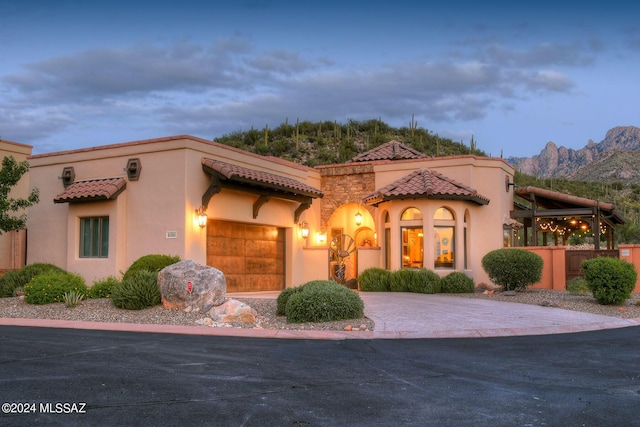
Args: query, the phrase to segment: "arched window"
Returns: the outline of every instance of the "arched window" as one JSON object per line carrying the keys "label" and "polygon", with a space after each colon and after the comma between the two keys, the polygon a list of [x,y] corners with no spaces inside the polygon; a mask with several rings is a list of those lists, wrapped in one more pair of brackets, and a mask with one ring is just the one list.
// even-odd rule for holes
{"label": "arched window", "polygon": [[453,212],[445,207],[442,207],[437,209],[434,215],[434,240],[435,268],[454,268],[455,264],[455,224]]}
{"label": "arched window", "polygon": [[422,214],[420,210],[416,208],[407,208],[402,214],[401,219],[402,221],[411,220],[422,220]]}
{"label": "arched window", "polygon": [[424,237],[422,219],[422,214],[420,210],[416,208],[408,208],[402,213],[401,220],[402,268],[423,268],[424,245],[423,245]]}

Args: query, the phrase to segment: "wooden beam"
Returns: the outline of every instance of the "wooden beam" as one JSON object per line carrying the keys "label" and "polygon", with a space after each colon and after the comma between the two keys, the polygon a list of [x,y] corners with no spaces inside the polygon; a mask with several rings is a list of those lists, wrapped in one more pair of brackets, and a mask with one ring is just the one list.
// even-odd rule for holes
{"label": "wooden beam", "polygon": [[262,195],[258,197],[258,199],[254,202],[253,207],[253,217],[255,220],[258,216],[259,211],[262,206],[267,203],[271,200],[271,196]]}

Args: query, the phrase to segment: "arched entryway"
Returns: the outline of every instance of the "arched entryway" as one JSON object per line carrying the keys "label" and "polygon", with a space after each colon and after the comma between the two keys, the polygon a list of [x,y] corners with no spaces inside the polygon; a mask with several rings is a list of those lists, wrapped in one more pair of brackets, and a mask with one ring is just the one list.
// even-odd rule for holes
{"label": "arched entryway", "polygon": [[[329,278],[340,281],[347,281],[357,278],[357,266],[358,248],[374,246],[376,238],[374,229],[375,229],[373,217],[368,210],[361,205],[356,203],[348,203],[338,207],[331,215],[327,225],[329,247],[333,241],[334,250],[329,249]],[[348,257],[341,257],[337,255],[335,248],[350,251]],[[340,265],[344,265],[344,279],[336,274]]]}

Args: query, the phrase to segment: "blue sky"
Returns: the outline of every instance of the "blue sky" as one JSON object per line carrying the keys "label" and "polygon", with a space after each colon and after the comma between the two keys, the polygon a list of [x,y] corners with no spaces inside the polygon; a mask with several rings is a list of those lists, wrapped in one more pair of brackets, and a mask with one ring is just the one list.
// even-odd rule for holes
{"label": "blue sky", "polygon": [[565,6],[543,0],[530,5],[513,2],[470,2],[362,1],[239,0],[235,1],[25,1],[0,3],[0,138],[34,146],[34,154],[182,134],[211,139],[234,131],[277,126],[287,120],[338,121],[380,119],[393,126],[408,126],[414,114],[419,127],[468,145],[472,134],[479,148],[494,156],[533,156],[549,141],[578,150],[591,139],[599,143],[614,126],[639,125],[640,66],[640,6],[614,0],[597,5]]}

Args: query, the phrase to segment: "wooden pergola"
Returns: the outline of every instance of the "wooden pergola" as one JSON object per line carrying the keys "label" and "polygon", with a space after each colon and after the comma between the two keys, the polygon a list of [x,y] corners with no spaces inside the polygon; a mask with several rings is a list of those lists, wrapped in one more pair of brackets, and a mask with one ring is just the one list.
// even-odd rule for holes
{"label": "wooden pergola", "polygon": [[527,208],[521,204],[514,204],[515,209],[510,212],[510,218],[516,220],[524,225],[525,245],[528,241],[528,230],[531,230],[531,246],[538,246],[538,232],[542,232],[545,246],[548,233],[553,233],[554,243],[558,246],[558,240],[562,237],[562,244],[566,244],[566,238],[575,230],[592,231],[594,236],[594,250],[600,250],[600,236],[606,235],[607,249],[614,249],[614,230],[617,225],[625,224],[626,220],[617,210],[614,204],[570,195],[536,187],[528,186],[514,188],[514,194],[529,202],[531,206]]}

